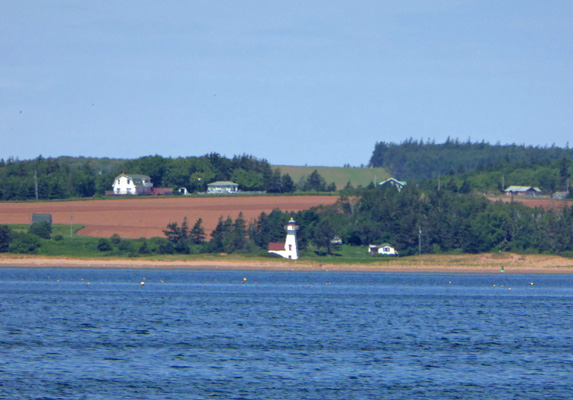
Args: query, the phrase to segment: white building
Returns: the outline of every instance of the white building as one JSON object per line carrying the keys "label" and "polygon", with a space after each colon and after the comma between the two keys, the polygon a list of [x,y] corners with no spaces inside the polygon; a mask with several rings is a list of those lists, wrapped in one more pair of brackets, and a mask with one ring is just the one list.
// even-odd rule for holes
{"label": "white building", "polygon": [[379,184],[380,187],[383,186],[387,184],[394,187],[395,188],[400,192],[407,184],[407,182],[405,181],[399,181],[393,178],[390,178],[380,183]]}
{"label": "white building", "polygon": [[229,194],[238,193],[239,191],[238,189],[239,185],[233,182],[227,181],[217,181],[207,184],[208,188],[207,193],[212,194]]}
{"label": "white building", "polygon": [[540,195],[541,194],[541,190],[540,189],[536,187],[524,186],[510,186],[504,191],[507,196],[517,196],[532,197],[536,197]]}
{"label": "white building", "polygon": [[370,255],[381,255],[398,256],[398,252],[391,246],[389,244],[385,243],[386,244],[378,245],[369,245],[369,247],[368,251]]}
{"label": "white building", "polygon": [[296,231],[298,230],[298,226],[295,225],[295,221],[291,218],[289,222],[285,227],[287,233],[286,238],[284,243],[280,242],[278,243],[269,243],[268,253],[277,254],[284,258],[295,260],[299,259],[298,258],[298,254],[296,238]]}
{"label": "white building", "polygon": [[113,188],[113,195],[148,195],[152,193],[153,184],[150,177],[145,175],[129,174],[122,173],[114,179]]}

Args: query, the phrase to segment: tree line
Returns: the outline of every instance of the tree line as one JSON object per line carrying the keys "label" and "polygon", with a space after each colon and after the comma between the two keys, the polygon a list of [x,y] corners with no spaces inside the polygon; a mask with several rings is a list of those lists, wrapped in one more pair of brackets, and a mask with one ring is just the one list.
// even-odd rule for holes
{"label": "tree line", "polygon": [[573,149],[566,148],[517,145],[492,145],[484,141],[475,143],[470,140],[463,142],[458,139],[447,139],[445,143],[438,144],[432,141],[415,140],[411,138],[399,144],[383,142],[376,143],[370,161],[370,166],[386,168],[395,178],[420,182],[444,176],[458,176],[457,183],[461,187],[461,180],[468,178],[468,184],[478,190],[488,189],[497,190],[504,184],[511,185],[539,186],[547,191],[564,190],[573,170],[571,160],[573,156]]}
{"label": "tree line", "polygon": [[111,189],[114,178],[122,172],[149,175],[155,187],[186,188],[190,193],[207,191],[207,183],[215,181],[232,181],[238,184],[241,191],[264,191],[270,193],[291,193],[296,191],[311,192],[336,191],[335,183],[327,184],[317,171],[296,184],[288,174],[284,174],[277,168],[273,169],[267,160],[257,158],[250,155],[242,155],[229,158],[213,153],[199,157],[165,158],[159,155],[142,157],[132,160],[91,159],[62,157],[58,158],[44,158],[40,156],[33,160],[20,161],[16,159],[0,160],[0,200],[27,200],[36,199],[45,200],[102,196]]}

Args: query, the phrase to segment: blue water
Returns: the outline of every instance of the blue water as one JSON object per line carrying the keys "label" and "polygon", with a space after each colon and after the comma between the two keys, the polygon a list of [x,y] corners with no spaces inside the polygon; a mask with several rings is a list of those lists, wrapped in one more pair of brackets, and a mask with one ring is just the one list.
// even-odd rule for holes
{"label": "blue water", "polygon": [[573,275],[444,274],[217,271],[54,269],[18,269],[0,268],[0,399],[480,399],[573,399]]}

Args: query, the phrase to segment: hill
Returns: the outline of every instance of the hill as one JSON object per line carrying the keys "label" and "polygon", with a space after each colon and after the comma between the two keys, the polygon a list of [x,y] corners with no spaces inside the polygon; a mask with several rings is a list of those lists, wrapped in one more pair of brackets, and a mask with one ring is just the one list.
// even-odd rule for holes
{"label": "hill", "polygon": [[334,182],[338,190],[343,189],[349,181],[354,187],[361,186],[365,187],[372,182],[379,182],[391,177],[386,168],[353,168],[331,167],[299,166],[272,165],[272,169],[279,168],[281,173],[290,175],[293,181],[297,184],[302,179],[310,175],[315,169],[323,177],[328,184]]}
{"label": "hill", "polygon": [[[550,164],[564,160],[564,169],[568,168],[567,162],[573,158],[573,149],[554,147],[537,147],[513,144],[509,145],[492,145],[485,142],[475,143],[448,139],[444,144],[437,144],[432,141],[425,142],[409,139],[399,144],[380,142],[376,144],[370,162],[372,166],[386,168],[395,178],[415,181],[447,175],[453,175],[485,170],[489,171],[494,170],[498,171],[505,167],[509,166],[511,171],[519,168],[546,167]],[[520,183],[505,180],[507,183],[514,184],[534,185],[532,182]]]}

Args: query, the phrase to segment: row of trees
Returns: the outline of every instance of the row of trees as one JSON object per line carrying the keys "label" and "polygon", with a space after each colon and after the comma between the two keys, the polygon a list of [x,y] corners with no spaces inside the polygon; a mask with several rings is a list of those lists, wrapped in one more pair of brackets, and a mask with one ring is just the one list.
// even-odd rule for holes
{"label": "row of trees", "polygon": [[[297,236],[300,249],[312,248],[320,252],[331,253],[331,240],[336,236],[341,237],[344,243],[357,246],[390,242],[404,255],[416,254],[420,244],[424,253],[458,252],[473,253],[496,251],[508,251],[545,253],[564,253],[573,251],[573,207],[565,207],[559,210],[527,207],[520,203],[491,202],[482,196],[462,194],[447,190],[435,191],[423,191],[413,185],[398,192],[392,188],[377,188],[355,189],[334,205],[294,213],[275,210],[268,214],[264,213],[247,225],[242,216],[234,221],[230,218],[220,220],[207,245],[200,249],[206,252],[227,252],[265,250],[270,242],[284,240],[284,226],[292,216],[300,227]],[[170,231],[177,231],[172,225],[166,236],[172,238]]]}
{"label": "row of trees", "polygon": [[466,179],[469,190],[503,190],[503,186],[516,185],[537,186],[547,193],[566,190],[567,184],[573,172],[573,149],[554,147],[536,147],[520,145],[491,145],[485,142],[475,143],[448,139],[444,144],[436,144],[436,142],[410,139],[398,144],[380,142],[376,144],[369,165],[386,168],[394,177],[419,182],[430,179],[434,182],[440,177],[454,177],[458,189]]}
{"label": "row of trees", "polygon": [[239,184],[239,189],[245,191],[265,191],[269,193],[288,193],[296,191],[316,192],[323,191],[336,191],[335,183],[327,184],[317,171],[296,185],[289,174],[282,174],[279,168],[272,169],[268,161],[248,155],[235,156],[231,159],[212,153],[201,157],[165,158],[157,155],[131,160],[85,159],[72,159],[65,157],[56,159],[39,157],[32,161],[0,160],[0,200],[57,199],[103,195],[110,190],[115,177],[124,171],[129,173],[149,175],[155,187],[170,187],[174,189],[185,187],[190,193],[207,191],[207,183],[219,180],[230,180]]}

